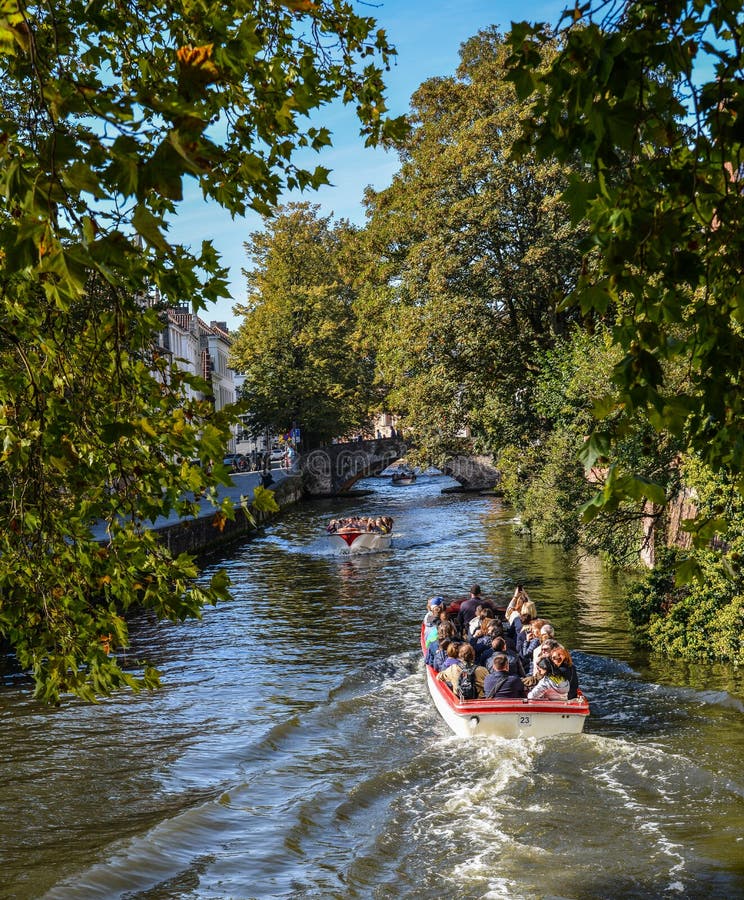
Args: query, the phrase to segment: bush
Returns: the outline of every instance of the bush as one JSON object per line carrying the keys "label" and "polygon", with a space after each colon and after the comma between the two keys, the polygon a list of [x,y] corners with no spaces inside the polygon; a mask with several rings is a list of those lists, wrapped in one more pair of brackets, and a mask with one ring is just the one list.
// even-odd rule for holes
{"label": "bush", "polygon": [[744,547],[744,539],[739,538],[725,553],[708,550],[693,553],[700,569],[698,578],[687,584],[679,584],[675,568],[680,558],[680,551],[668,551],[663,553],[654,570],[632,588],[626,598],[629,614],[640,638],[658,652],[681,658],[714,660],[744,664],[744,594],[742,590],[741,551]]}

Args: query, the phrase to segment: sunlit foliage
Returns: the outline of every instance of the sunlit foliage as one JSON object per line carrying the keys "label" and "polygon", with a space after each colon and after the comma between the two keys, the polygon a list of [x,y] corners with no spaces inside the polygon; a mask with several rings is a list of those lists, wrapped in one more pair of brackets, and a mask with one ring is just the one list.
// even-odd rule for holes
{"label": "sunlit foliage", "polygon": [[[229,432],[229,419],[207,400],[183,403],[188,379],[152,352],[163,323],[149,300],[201,307],[226,293],[225,272],[208,237],[196,249],[175,245],[168,238],[168,221],[177,211],[189,184],[233,214],[269,210],[284,187],[314,187],[327,181],[327,170],[295,165],[297,148],[321,149],[330,142],[329,132],[307,116],[336,97],[355,105],[366,142],[393,137],[400,125],[386,119],[381,77],[393,51],[372,18],[357,15],[341,0],[311,2],[152,0],[36,3],[8,0],[0,12],[0,368],[0,636],[14,649],[21,667],[33,670],[38,695],[53,702],[69,690],[88,700],[122,685],[155,684],[157,675],[146,669],[142,680],[122,670],[108,649],[127,644],[126,609],[135,602],[173,619],[198,614],[202,604],[228,596],[223,573],[197,585],[194,561],[186,555],[174,559],[146,527],[161,514],[190,515],[195,497],[212,492],[226,473],[209,462],[221,458]],[[212,385],[191,379],[192,391],[209,398]]]}

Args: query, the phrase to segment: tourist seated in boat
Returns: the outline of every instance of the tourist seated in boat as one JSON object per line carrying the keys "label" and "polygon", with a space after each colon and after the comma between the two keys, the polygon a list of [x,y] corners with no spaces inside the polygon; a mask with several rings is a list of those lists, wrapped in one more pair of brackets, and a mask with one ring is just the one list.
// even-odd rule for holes
{"label": "tourist seated in boat", "polygon": [[459,628],[457,610],[452,608],[453,604],[445,598],[442,598],[443,602],[430,606],[431,601],[427,601],[427,613],[424,620],[425,625],[430,621],[435,623],[448,622],[453,624],[459,640],[461,634]]}
{"label": "tourist seated in boat", "polygon": [[532,672],[537,673],[537,664],[540,659],[545,658],[550,658],[552,651],[561,644],[553,638],[549,638],[543,642],[534,652],[533,657]]}
{"label": "tourist seated in boat", "polygon": [[480,602],[476,608],[475,613],[468,623],[467,626],[467,636],[472,637],[476,629],[480,628],[481,614],[483,610],[483,606]]}
{"label": "tourist seated in boat", "polygon": [[555,631],[553,627],[549,622],[545,622],[541,627],[538,636],[539,643],[533,650],[531,671],[535,672],[535,668],[537,660],[545,656],[549,656],[552,649],[558,643],[555,639]]}
{"label": "tourist seated in boat", "polygon": [[459,663],[459,650],[462,645],[460,641],[452,639],[446,649],[446,657],[442,658],[441,666],[438,671],[443,671],[449,667]]}
{"label": "tourist seated in boat", "polygon": [[[436,639],[426,643],[427,651],[426,649],[425,661],[427,665],[433,665],[435,656],[443,640],[447,639],[452,641],[456,636],[456,632],[454,627],[451,622],[444,621],[439,623],[436,627]],[[425,636],[428,636],[428,632],[425,632]]]}
{"label": "tourist seated in boat", "polygon": [[499,618],[488,618],[486,621],[485,630],[493,637],[500,636],[504,636],[504,622]]}
{"label": "tourist seated in boat", "polygon": [[493,665],[491,673],[486,678],[484,684],[485,699],[494,699],[523,698],[527,697],[527,691],[520,677],[510,674],[509,661],[505,653],[497,653],[492,657]]}
{"label": "tourist seated in boat", "polygon": [[538,660],[536,674],[540,676],[538,683],[528,691],[528,699],[559,700],[567,700],[570,686],[569,681],[548,656]]}
{"label": "tourist seated in boat", "polygon": [[468,627],[468,637],[471,639],[480,635],[486,634],[491,625],[497,622],[491,609],[483,607],[476,618],[472,619]]}
{"label": "tourist seated in boat", "polygon": [[492,605],[483,602],[477,607],[475,616],[469,621],[468,630],[471,636],[479,629],[483,632],[483,624],[485,620],[495,621],[497,613]]}
{"label": "tourist seated in boat", "polygon": [[496,638],[503,638],[506,648],[508,654],[517,654],[516,648],[515,644],[507,630],[504,630],[505,623],[498,620],[492,620],[487,627],[487,631],[492,642]]}
{"label": "tourist seated in boat", "polygon": [[495,621],[490,619],[483,620],[483,627],[478,627],[470,639],[470,643],[475,652],[476,660],[480,664],[485,664],[481,662],[481,657],[491,655],[491,644],[493,639],[489,631],[491,626],[487,623]]}
{"label": "tourist seated in boat", "polygon": [[541,643],[540,638],[540,631],[544,624],[548,624],[547,620],[539,619],[535,619],[530,624],[528,636],[523,645],[522,651],[520,655],[527,674],[533,673],[533,656],[535,649],[539,647]]}
{"label": "tourist seated in boat", "polygon": [[460,630],[459,619],[456,611],[454,612],[446,605],[443,610],[439,613],[439,617],[442,622],[450,622],[455,631],[458,640],[462,640],[462,633]]}
{"label": "tourist seated in boat", "polygon": [[[457,652],[458,648],[454,639],[446,637],[438,642],[440,643],[431,663],[432,668],[438,673],[450,665],[456,663],[457,659]],[[453,655],[449,656],[449,647],[453,646]]]}
{"label": "tourist seated in boat", "polygon": [[467,643],[462,643],[459,648],[457,665],[450,665],[437,675],[437,680],[444,681],[457,696],[462,671],[472,669],[474,674],[476,693],[476,699],[482,699],[484,695],[484,684],[488,671],[482,666],[475,665],[475,653],[471,645]]}
{"label": "tourist seated in boat", "polygon": [[[440,625],[444,622],[450,622],[451,618],[447,611],[446,602],[445,600],[444,603],[435,603],[424,617],[424,625],[430,622],[434,625]],[[460,631],[456,626],[455,628],[458,638],[460,635]]]}
{"label": "tourist seated in boat", "polygon": [[431,644],[436,642],[438,638],[438,634],[439,622],[435,622],[431,625],[424,627],[424,643],[427,651]]}
{"label": "tourist seated in boat", "polygon": [[438,596],[427,599],[427,611],[424,618],[424,624],[427,626],[437,624],[441,621],[441,612],[445,605],[444,597]]}
{"label": "tourist seated in boat", "polygon": [[[428,627],[425,633],[425,642],[426,650],[424,658],[425,665],[433,666],[433,661],[440,645],[438,630],[438,626],[431,626]],[[437,627],[437,637],[433,640],[428,639],[431,632],[434,627]]]}
{"label": "tourist seated in boat", "polygon": [[569,652],[566,648],[559,644],[551,650],[550,658],[561,674],[568,680],[569,684],[568,699],[574,699],[578,696],[579,688],[578,675]]}
{"label": "tourist seated in boat", "polygon": [[509,663],[509,674],[521,678],[525,677],[525,670],[521,660],[514,650],[509,649],[504,636],[497,636],[492,639],[490,656],[482,663],[490,671],[492,670],[493,660],[496,654],[505,654]]}
{"label": "tourist seated in boat", "polygon": [[522,602],[530,600],[529,595],[522,584],[518,583],[515,587],[512,597],[507,606],[505,613],[508,617],[509,614],[515,606],[518,600]]}
{"label": "tourist seated in boat", "polygon": [[[487,642],[481,643],[476,650],[476,660],[477,664],[485,666],[490,672],[493,654],[499,652],[501,647],[504,646],[503,639],[499,634],[489,632],[487,635]],[[494,642],[498,637],[501,641],[498,652],[494,646]]]}

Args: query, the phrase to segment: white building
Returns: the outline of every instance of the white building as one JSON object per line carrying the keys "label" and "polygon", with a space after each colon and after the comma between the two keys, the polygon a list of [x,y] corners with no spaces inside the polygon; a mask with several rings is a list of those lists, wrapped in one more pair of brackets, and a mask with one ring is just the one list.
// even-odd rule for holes
{"label": "white building", "polygon": [[[187,389],[188,395],[195,399],[211,399],[217,411],[235,402],[237,397],[236,373],[227,365],[231,340],[225,322],[212,322],[208,325],[186,306],[168,308],[164,328],[160,336],[160,351],[169,355],[172,362],[184,370],[201,377],[212,385],[211,396],[195,393],[191,388]],[[235,439],[225,451],[234,452]]]}

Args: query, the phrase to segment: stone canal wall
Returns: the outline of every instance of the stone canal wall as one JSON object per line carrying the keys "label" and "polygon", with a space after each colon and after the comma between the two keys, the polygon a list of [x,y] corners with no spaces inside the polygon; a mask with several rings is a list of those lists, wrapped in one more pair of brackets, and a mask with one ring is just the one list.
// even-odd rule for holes
{"label": "stone canal wall", "polygon": [[[234,497],[235,519],[225,521],[220,529],[214,510],[205,510],[204,514],[194,519],[184,519],[171,523],[155,526],[159,539],[175,555],[185,552],[195,556],[206,556],[218,552],[226,546],[255,533],[260,525],[272,518],[271,514],[252,512],[256,524],[249,520],[243,509],[239,507],[239,498]],[[278,506],[282,509],[303,499],[302,477],[295,475],[290,475],[281,478],[271,489]]]}

